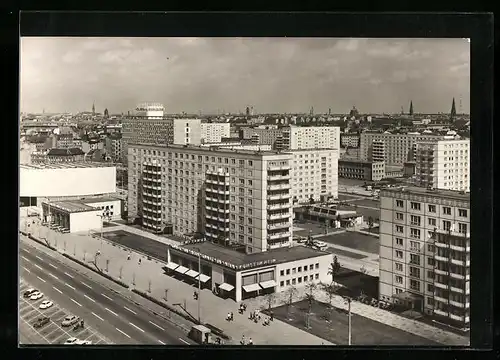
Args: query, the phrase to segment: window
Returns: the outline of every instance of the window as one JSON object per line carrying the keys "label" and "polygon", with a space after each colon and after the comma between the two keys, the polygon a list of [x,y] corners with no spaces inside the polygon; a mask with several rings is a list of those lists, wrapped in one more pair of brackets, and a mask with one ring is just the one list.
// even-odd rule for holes
{"label": "window", "polygon": [[292,268],[292,274],[296,274],[296,268]]}
{"label": "window", "polygon": [[466,234],[467,232],[467,224],[461,223],[459,223],[459,232],[463,234]]}
{"label": "window", "polygon": [[434,286],[431,284],[427,284],[427,291],[430,292],[434,292]]}
{"label": "window", "polygon": [[399,250],[397,250],[395,251],[396,257],[397,258],[403,258],[403,252]]}
{"label": "window", "polygon": [[428,224],[431,226],[436,226],[436,219],[434,218],[428,218]]}
{"label": "window", "polygon": [[399,284],[402,284],[403,282],[403,277],[401,276],[395,276],[395,282]]}
{"label": "window", "polygon": [[396,219],[399,220],[403,220],[404,218],[403,213],[396,213]]}
{"label": "window", "polygon": [[313,281],[314,278],[312,274],[309,276],[309,280],[312,281]]}
{"label": "window", "polygon": [[302,272],[302,268],[300,265],[298,268],[298,272]]}
{"label": "window", "polygon": [[436,206],[434,205],[428,205],[428,211],[432,213],[436,213]]}
{"label": "window", "polygon": [[315,269],[319,269],[319,263],[316,263],[315,265]]}
{"label": "window", "polygon": [[443,210],[443,214],[447,215],[451,215],[451,208],[449,207],[445,207],[444,205]]}
{"label": "window", "polygon": [[396,232],[401,233],[403,233],[403,226],[397,225],[396,226]]}
{"label": "window", "polygon": [[403,271],[403,267],[402,263],[395,263],[395,270],[398,271]]}
{"label": "window", "polygon": [[284,285],[284,281],[280,281],[280,287],[283,287]]}
{"label": "window", "polygon": [[434,279],[434,272],[432,270],[428,270],[430,271],[427,271],[427,277],[430,279]]}
{"label": "window", "polygon": [[434,266],[435,263],[434,258],[430,257],[428,257],[427,260],[428,260],[427,262],[429,266]]}
{"label": "window", "polygon": [[420,269],[418,268],[409,266],[411,267],[409,267],[410,271],[410,276],[411,276],[415,277],[420,278]]}
{"label": "window", "polygon": [[411,290],[420,291],[420,282],[416,280],[410,279],[410,288]]}
{"label": "window", "polygon": [[290,275],[290,269],[286,269],[286,275]]}
{"label": "window", "polygon": [[396,238],[396,245],[401,246],[403,246],[403,239],[401,238]]}
{"label": "window", "polygon": [[290,285],[290,280],[286,280],[286,284],[287,286]]}
{"label": "window", "polygon": [[427,297],[427,299],[428,305],[433,306],[434,304],[434,299],[431,297]]}
{"label": "window", "polygon": [[312,264],[309,266],[309,270],[313,270],[314,265]]}
{"label": "window", "polygon": [[430,244],[428,244],[427,247],[428,252],[434,252],[434,245]]}
{"label": "window", "polygon": [[410,255],[410,264],[420,265],[420,257],[419,255],[411,254]]}
{"label": "window", "polygon": [[411,225],[418,226],[420,226],[420,216],[417,216],[411,215]]}
{"label": "window", "polygon": [[403,200],[396,200],[396,207],[398,207],[403,208],[404,204],[403,206]]}
{"label": "window", "polygon": [[443,220],[443,228],[446,232],[447,231],[451,230],[451,222],[446,220]]}
{"label": "window", "polygon": [[294,279],[296,278],[292,279],[292,285],[296,285],[296,279]]}
{"label": "window", "polygon": [[302,277],[298,277],[297,280],[300,285],[302,282]]}
{"label": "window", "polygon": [[412,202],[411,203],[411,209],[420,211],[421,207],[420,208],[420,203]]}
{"label": "window", "polygon": [[459,209],[458,212],[460,217],[467,217],[467,210],[463,209]]}
{"label": "window", "polygon": [[410,231],[410,237],[418,239],[420,239],[420,230],[418,229],[411,228]]}
{"label": "window", "polygon": [[284,276],[284,270],[281,270],[280,272],[280,276]]}
{"label": "window", "polygon": [[315,275],[315,279],[318,280],[319,279],[319,275],[317,272]]}

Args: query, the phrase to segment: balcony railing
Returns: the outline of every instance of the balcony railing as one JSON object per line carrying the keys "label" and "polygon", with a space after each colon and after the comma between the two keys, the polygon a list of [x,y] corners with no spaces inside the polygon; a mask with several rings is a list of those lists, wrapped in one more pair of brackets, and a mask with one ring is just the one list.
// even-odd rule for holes
{"label": "balcony railing", "polygon": [[270,171],[286,170],[290,170],[291,168],[291,166],[289,165],[268,165],[267,170]]}
{"label": "balcony railing", "polygon": [[448,257],[437,255],[434,256],[435,260],[444,262],[448,262]]}
{"label": "balcony railing", "polygon": [[440,315],[443,316],[448,316],[448,312],[442,311],[444,310],[434,309],[434,314]]}
{"label": "balcony railing", "polygon": [[281,233],[268,234],[268,239],[273,240],[281,238],[289,237],[292,234],[289,232],[279,232]]}
{"label": "balcony railing", "polygon": [[470,238],[470,232],[462,232],[452,231],[441,229],[436,229],[436,233],[450,236],[457,237],[464,239],[466,238]]}
{"label": "balcony railing", "polygon": [[291,179],[290,175],[269,175],[267,178],[268,181],[274,181],[285,180],[289,180]]}
{"label": "balcony railing", "polygon": [[285,209],[290,208],[290,204],[287,202],[288,203],[273,204],[269,204],[268,203],[267,208],[272,210],[277,209]]}
{"label": "balcony railing", "polygon": [[283,223],[279,223],[269,224],[268,222],[267,229],[269,230],[273,230],[282,228],[286,228],[290,227],[290,223],[288,222],[281,222]]}
{"label": "balcony railing", "polygon": [[435,295],[434,296],[434,300],[438,302],[444,303],[448,303],[448,299],[446,299],[446,298]]}
{"label": "balcony railing", "polygon": [[459,288],[451,286],[450,287],[450,291],[457,293],[463,294],[465,293],[464,289]]}
{"label": "balcony railing", "polygon": [[448,289],[448,285],[442,283],[436,282],[434,282],[434,285],[436,288],[445,289],[445,290]]}
{"label": "balcony railing", "polygon": [[288,193],[284,194],[268,194],[267,199],[270,200],[275,200],[288,199],[292,196]]}
{"label": "balcony railing", "polygon": [[281,219],[289,218],[290,216],[290,214],[288,213],[280,213],[276,214],[268,215],[268,220],[272,220]]}
{"label": "balcony railing", "polygon": [[281,190],[290,189],[291,187],[292,186],[288,183],[284,183],[286,184],[272,184],[267,186],[267,190],[271,190],[272,191],[277,190]]}
{"label": "balcony railing", "polygon": [[446,270],[444,270],[436,268],[434,270],[435,274],[440,275],[448,275],[448,271]]}

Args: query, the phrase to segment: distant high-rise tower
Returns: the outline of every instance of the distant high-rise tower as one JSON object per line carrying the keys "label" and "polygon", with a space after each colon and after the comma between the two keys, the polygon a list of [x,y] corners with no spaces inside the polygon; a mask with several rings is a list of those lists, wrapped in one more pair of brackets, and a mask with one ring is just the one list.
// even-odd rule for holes
{"label": "distant high-rise tower", "polygon": [[92,114],[94,117],[95,113],[95,105],[93,102],[92,109]]}
{"label": "distant high-rise tower", "polygon": [[401,115],[405,114],[404,113],[404,109],[402,105],[401,107]]}
{"label": "distant high-rise tower", "polygon": [[413,115],[413,104],[411,100],[410,104],[409,113],[410,116]]}
{"label": "distant high-rise tower", "polygon": [[250,114],[250,109],[247,105],[246,110],[246,116],[249,116]]}
{"label": "distant high-rise tower", "polygon": [[329,108],[328,113],[328,115],[331,115],[331,108]]}
{"label": "distant high-rise tower", "polygon": [[104,111],[104,117],[107,118],[109,117],[109,113],[107,107]]}
{"label": "distant high-rise tower", "polygon": [[310,111],[310,115],[313,115],[314,113],[314,107],[311,107]]}
{"label": "distant high-rise tower", "polygon": [[450,119],[453,120],[454,120],[454,119],[456,115],[456,111],[455,100],[453,97],[452,104],[450,115]]}

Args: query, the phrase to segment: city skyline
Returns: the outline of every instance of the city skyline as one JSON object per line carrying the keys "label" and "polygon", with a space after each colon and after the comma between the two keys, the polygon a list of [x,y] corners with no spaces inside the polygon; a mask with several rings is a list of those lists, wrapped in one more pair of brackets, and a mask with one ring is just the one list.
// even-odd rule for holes
{"label": "city skyline", "polygon": [[453,97],[457,102],[457,112],[469,113],[470,98],[470,45],[468,39],[406,39],[262,38],[32,38],[21,38],[21,112],[70,112],[89,111],[95,102],[96,111],[102,113],[106,107],[112,113],[125,113],[138,103],[146,101],[160,102],[165,105],[167,113],[228,112],[244,112],[247,106],[253,106],[256,113],[308,113],[312,106],[316,113],[346,113],[355,105],[361,112],[382,113],[408,111],[412,100],[415,113],[450,112]]}

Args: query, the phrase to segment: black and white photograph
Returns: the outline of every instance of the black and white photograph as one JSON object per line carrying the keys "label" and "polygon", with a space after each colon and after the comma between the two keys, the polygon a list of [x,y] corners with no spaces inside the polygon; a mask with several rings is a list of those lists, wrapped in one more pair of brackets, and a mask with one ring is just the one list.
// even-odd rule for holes
{"label": "black and white photograph", "polygon": [[469,38],[157,37],[75,37],[21,36],[19,46],[20,117],[19,140],[19,345],[83,346],[130,345],[183,346],[354,346],[369,345],[436,346],[470,346],[471,162],[470,132],[471,120],[471,42]]}

